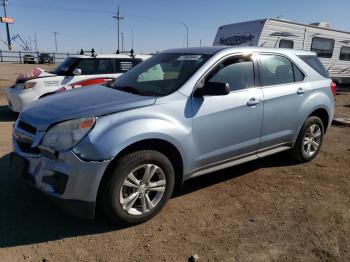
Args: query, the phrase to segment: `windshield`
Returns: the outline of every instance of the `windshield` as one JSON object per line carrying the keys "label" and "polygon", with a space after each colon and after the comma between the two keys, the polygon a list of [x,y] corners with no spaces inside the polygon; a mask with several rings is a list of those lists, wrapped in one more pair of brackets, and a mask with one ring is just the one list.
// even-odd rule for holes
{"label": "windshield", "polygon": [[53,74],[62,75],[68,75],[69,72],[72,65],[75,64],[78,59],[76,58],[70,58],[72,57],[65,59],[59,66],[52,71]]}
{"label": "windshield", "polygon": [[116,80],[113,84],[112,87],[120,90],[137,94],[149,96],[163,96],[168,95],[178,90],[211,56],[209,55],[181,53],[161,53],[147,60],[129,71]]}

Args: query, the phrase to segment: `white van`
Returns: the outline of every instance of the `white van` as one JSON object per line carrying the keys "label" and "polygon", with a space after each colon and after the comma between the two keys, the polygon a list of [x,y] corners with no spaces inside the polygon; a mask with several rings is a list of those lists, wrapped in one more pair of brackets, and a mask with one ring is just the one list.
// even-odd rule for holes
{"label": "white van", "polygon": [[333,80],[340,84],[350,83],[350,32],[346,32],[329,28],[329,24],[324,22],[316,23],[308,25],[286,20],[270,18],[220,26],[218,30],[214,41],[214,45],[242,46],[256,46],[271,47],[290,48],[308,51],[313,51],[317,54]]}
{"label": "white van", "polygon": [[92,56],[86,55],[73,55],[68,58],[55,69],[49,72],[39,68],[34,68],[31,73],[25,74],[21,74],[17,79],[14,85],[8,88],[5,93],[8,101],[9,108],[15,112],[21,112],[26,106],[39,99],[52,94],[73,88],[77,88],[94,84],[101,84],[113,80],[117,78],[134,66],[151,57],[150,55],[141,55],[131,56],[123,54],[110,54],[106,55],[96,55]]}

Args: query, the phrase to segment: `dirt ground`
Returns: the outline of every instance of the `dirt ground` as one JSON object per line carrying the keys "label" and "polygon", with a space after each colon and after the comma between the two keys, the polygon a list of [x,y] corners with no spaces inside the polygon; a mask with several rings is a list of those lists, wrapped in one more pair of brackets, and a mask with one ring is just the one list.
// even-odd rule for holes
{"label": "dirt ground", "polygon": [[[161,213],[146,223],[128,228],[113,226],[101,217],[91,221],[79,220],[64,214],[38,192],[26,186],[10,167],[9,156],[11,149],[11,127],[17,116],[9,112],[6,106],[6,101],[1,91],[13,81],[18,73],[29,70],[32,66],[0,64],[0,261],[186,261],[192,254],[198,254],[200,261],[350,261],[350,127],[332,126],[326,135],[322,149],[316,160],[306,164],[296,164],[288,158],[288,154],[280,154],[194,179],[185,183],[183,188],[177,191]],[[336,115],[350,118],[350,88],[342,88],[336,97]]]}

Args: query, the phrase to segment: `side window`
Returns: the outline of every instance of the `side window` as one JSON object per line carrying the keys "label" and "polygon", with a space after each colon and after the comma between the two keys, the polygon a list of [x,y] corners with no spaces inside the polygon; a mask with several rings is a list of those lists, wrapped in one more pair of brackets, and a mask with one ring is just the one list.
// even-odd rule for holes
{"label": "side window", "polygon": [[86,58],[88,59],[80,59],[75,68],[81,69],[82,73],[82,75],[87,75],[96,74],[95,62],[94,60],[96,59],[92,59]]}
{"label": "side window", "polygon": [[302,60],[312,68],[318,72],[318,73],[324,77],[329,78],[328,72],[327,71],[323,65],[318,57],[314,55],[309,56],[309,55],[305,56],[299,56]]}
{"label": "side window", "polygon": [[260,55],[260,73],[261,81],[263,86],[276,85],[280,84],[293,83],[294,81],[294,76],[292,64],[287,58],[281,56],[275,55]]}
{"label": "side window", "polygon": [[208,76],[206,82],[219,82],[228,83],[232,92],[233,91],[253,87],[255,86],[254,81],[254,66],[253,62],[250,57],[235,57],[226,60],[219,64]]}
{"label": "side window", "polygon": [[342,48],[341,46],[339,59],[341,60],[350,61],[350,47],[347,47],[343,46]]}
{"label": "side window", "polygon": [[330,58],[332,57],[334,46],[335,40],[333,39],[322,38],[318,37],[315,37],[312,39],[311,50],[312,51],[316,52],[319,57]]}
{"label": "side window", "polygon": [[300,82],[304,80],[305,76],[303,73],[296,65],[292,64],[294,75],[294,81],[296,82]]}
{"label": "side window", "polygon": [[141,62],[141,60],[137,59],[115,59],[115,67],[116,65],[115,73],[124,73],[131,69],[133,67]]}
{"label": "side window", "polygon": [[279,47],[282,48],[288,48],[293,49],[294,45],[294,42],[291,40],[281,39],[279,43]]}
{"label": "side window", "polygon": [[96,59],[96,74],[112,74],[114,70],[111,59]]}

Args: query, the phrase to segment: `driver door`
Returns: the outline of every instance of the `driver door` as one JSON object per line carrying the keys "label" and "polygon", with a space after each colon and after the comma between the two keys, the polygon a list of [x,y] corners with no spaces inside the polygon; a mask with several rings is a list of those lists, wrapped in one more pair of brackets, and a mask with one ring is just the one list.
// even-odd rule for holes
{"label": "driver door", "polygon": [[236,56],[225,59],[221,62],[203,79],[203,83],[211,81],[228,83],[231,91],[228,95],[220,96],[214,96],[192,97],[193,119],[193,131],[195,168],[201,167],[214,164],[218,162],[234,160],[252,154],[254,157],[259,145],[262,125],[263,113],[263,94],[261,88],[256,87],[255,75],[256,64],[251,57],[241,56]]}

